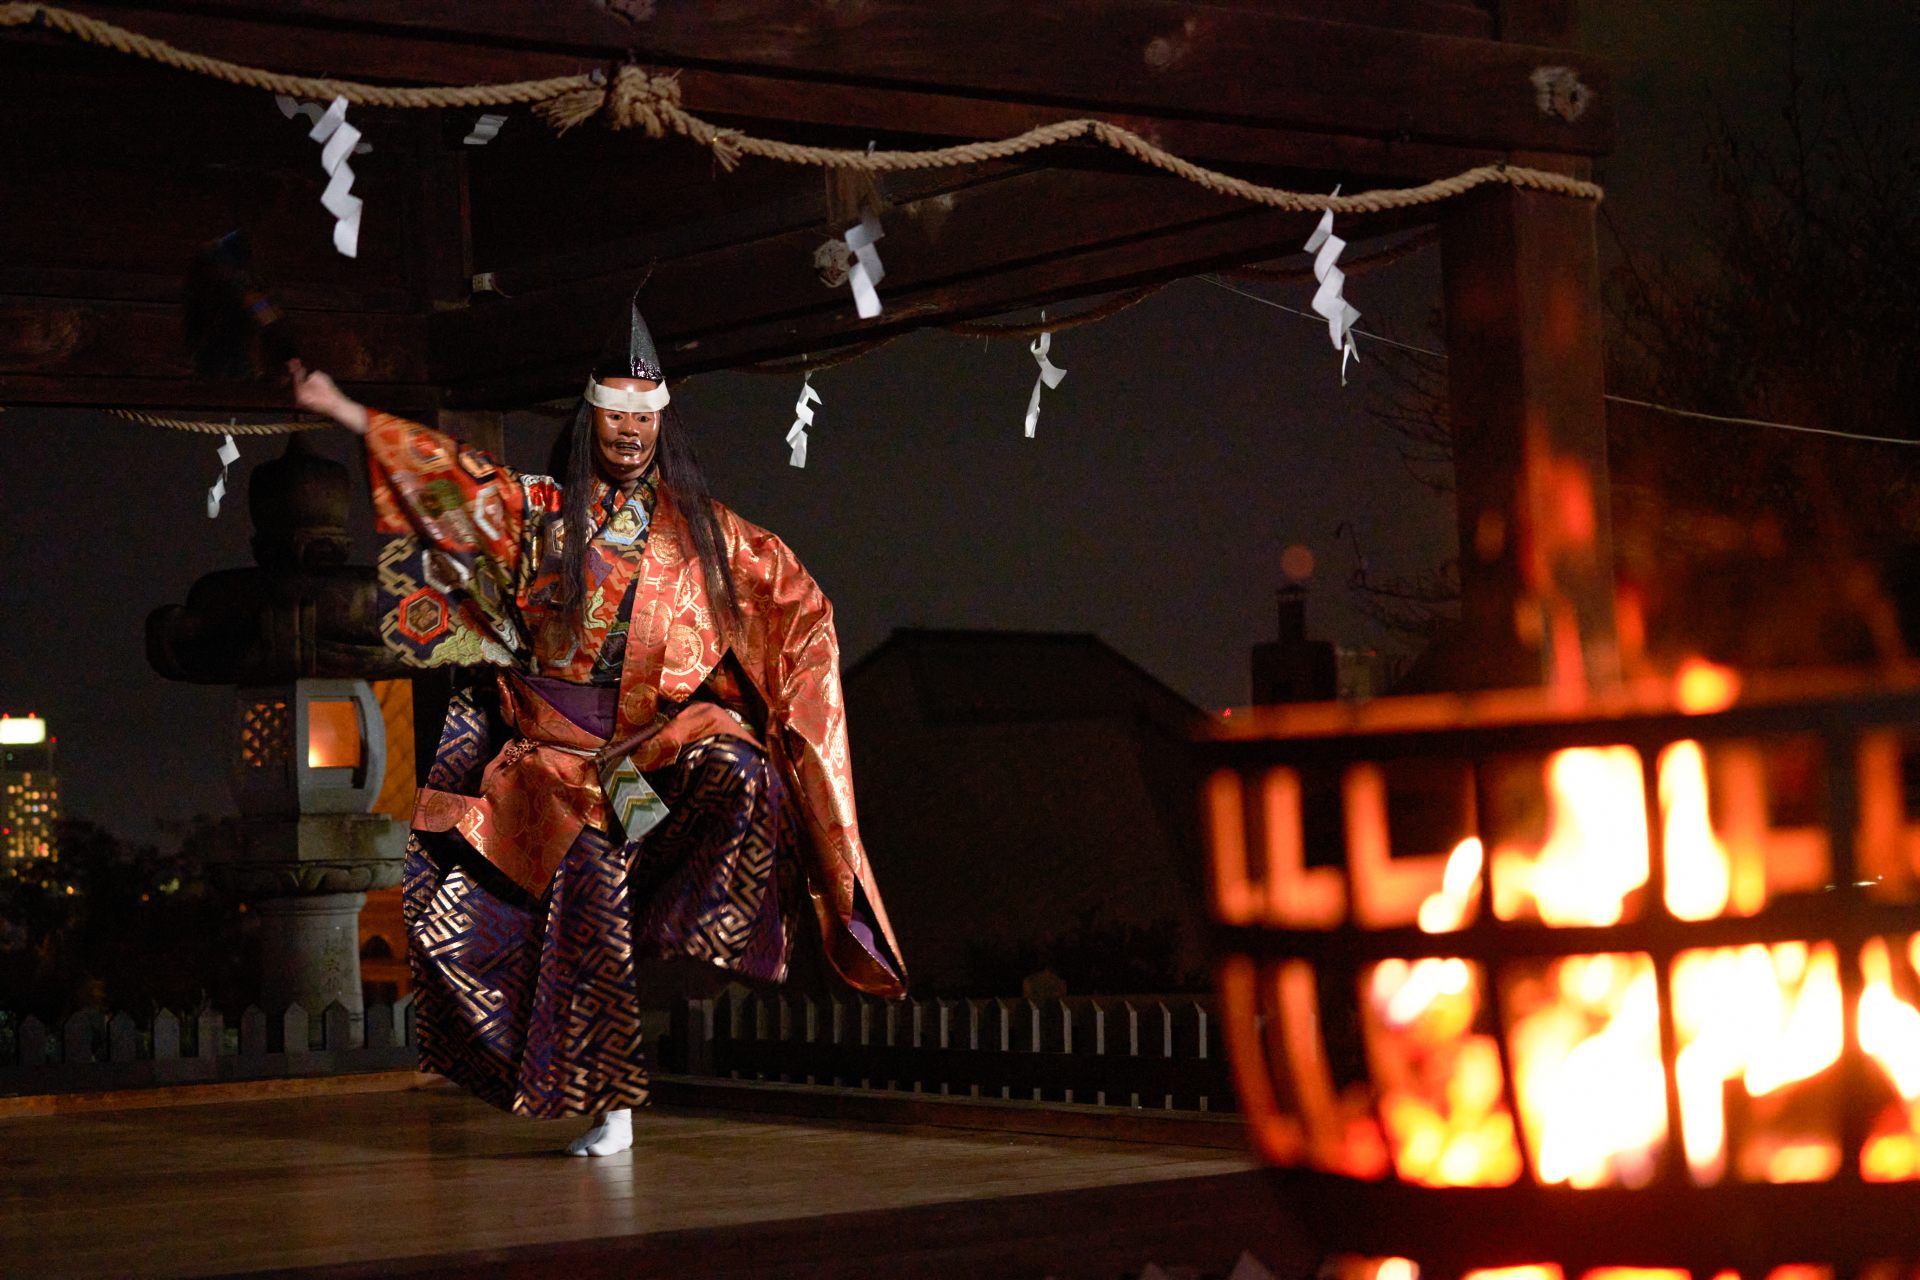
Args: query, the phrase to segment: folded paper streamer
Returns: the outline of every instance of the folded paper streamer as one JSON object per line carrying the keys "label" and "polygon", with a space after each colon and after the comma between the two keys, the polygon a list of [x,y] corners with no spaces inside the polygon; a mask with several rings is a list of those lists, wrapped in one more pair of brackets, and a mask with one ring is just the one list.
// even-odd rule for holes
{"label": "folded paper streamer", "polygon": [[488,113],[480,116],[470,132],[463,139],[463,144],[471,146],[484,146],[495,138],[508,118],[504,114]]}
{"label": "folded paper streamer", "polygon": [[805,429],[813,424],[814,412],[811,405],[821,403],[820,395],[810,385],[810,372],[803,378],[803,386],[795,405],[796,418],[786,435],[786,441],[791,446],[790,465],[797,468],[804,468],[806,464],[808,438]]}
{"label": "folded paper streamer", "polygon": [[[297,115],[305,116],[311,124],[318,124],[324,113],[324,109],[316,103],[304,103],[288,95],[276,94],[275,101],[284,117],[290,119]],[[371,143],[361,140],[353,147],[353,155],[363,155],[371,153],[373,148]]]}
{"label": "folded paper streamer", "polygon": [[647,781],[627,754],[602,766],[602,788],[608,802],[611,816],[627,842],[637,842],[669,814],[669,807]]}
{"label": "folded paper streamer", "polygon": [[1051,339],[1051,332],[1043,332],[1030,345],[1029,349],[1039,366],[1039,373],[1034,386],[1024,420],[1024,432],[1027,439],[1035,436],[1043,389],[1056,389],[1065,378],[1067,371],[1052,364],[1048,357]]}
{"label": "folded paper streamer", "polygon": [[878,316],[883,309],[875,287],[884,277],[885,272],[874,245],[884,234],[879,222],[870,212],[845,233],[844,240],[853,259],[849,266],[848,279],[859,317],[866,319]]}
{"label": "folded paper streamer", "polygon": [[239,458],[240,452],[230,433],[223,436],[223,442],[216,453],[222,467],[220,473],[206,495],[207,514],[210,519],[217,518],[226,492],[226,483],[230,465]]}
{"label": "folded paper streamer", "polygon": [[[1311,304],[1311,310],[1327,319],[1331,343],[1341,354],[1341,384],[1346,386],[1348,361],[1359,358],[1351,330],[1361,314],[1346,302],[1343,293],[1345,276],[1336,263],[1348,242],[1333,234],[1333,213],[1329,208],[1304,246],[1304,250],[1315,254],[1312,271],[1319,284]],[[1340,189],[1336,187],[1333,194],[1337,196]]]}
{"label": "folded paper streamer", "polygon": [[330,179],[322,195],[322,204],[336,219],[333,241],[336,248],[343,256],[357,257],[357,245],[363,201],[350,193],[354,175],[347,160],[361,137],[360,132],[345,120],[347,99],[337,96],[316,122],[309,134],[310,138],[323,144],[321,164]]}

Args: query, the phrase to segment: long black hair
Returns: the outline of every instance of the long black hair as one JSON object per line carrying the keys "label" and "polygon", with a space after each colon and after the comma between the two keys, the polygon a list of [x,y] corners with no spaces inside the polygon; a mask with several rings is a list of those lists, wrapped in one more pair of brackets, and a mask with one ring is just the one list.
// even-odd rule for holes
{"label": "long black hair", "polygon": [[[670,404],[661,414],[654,464],[659,490],[669,498],[685,520],[707,584],[709,600],[715,607],[723,645],[741,626],[739,598],[708,483],[684,420]],[[549,462],[550,472],[562,480],[564,491],[562,513],[564,533],[559,580],[552,599],[560,607],[576,612],[583,608],[586,595],[586,549],[596,526],[592,495],[597,469],[593,406],[582,398],[568,427],[556,439]],[[613,369],[604,376],[629,376],[624,369]]]}

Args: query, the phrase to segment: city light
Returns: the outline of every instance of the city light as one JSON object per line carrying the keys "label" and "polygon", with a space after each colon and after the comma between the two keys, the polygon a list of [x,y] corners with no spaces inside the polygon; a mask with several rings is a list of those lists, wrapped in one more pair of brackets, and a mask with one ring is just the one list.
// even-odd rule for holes
{"label": "city light", "polygon": [[36,716],[18,716],[0,715],[0,745],[37,745],[47,740],[46,720]]}

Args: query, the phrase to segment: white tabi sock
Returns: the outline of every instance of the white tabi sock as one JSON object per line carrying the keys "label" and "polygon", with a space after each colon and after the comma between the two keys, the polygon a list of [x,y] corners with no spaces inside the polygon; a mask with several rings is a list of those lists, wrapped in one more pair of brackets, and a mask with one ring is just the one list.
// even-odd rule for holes
{"label": "white tabi sock", "polygon": [[569,1155],[607,1156],[631,1149],[632,1143],[631,1110],[617,1109],[606,1113],[598,1119],[594,1126],[571,1142],[566,1149]]}

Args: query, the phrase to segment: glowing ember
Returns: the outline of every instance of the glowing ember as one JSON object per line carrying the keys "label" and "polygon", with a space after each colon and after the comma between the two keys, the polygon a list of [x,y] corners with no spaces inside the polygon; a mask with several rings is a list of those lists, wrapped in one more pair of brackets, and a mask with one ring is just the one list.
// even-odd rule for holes
{"label": "glowing ember", "polygon": [[1749,1131],[1736,1156],[1736,1167],[1744,1180],[1782,1182],[1819,1180],[1832,1176],[1841,1158],[1835,1116],[1821,1098],[1791,1095],[1792,1088],[1821,1075],[1839,1060],[1842,1042],[1841,999],[1835,950],[1830,944],[1787,943],[1684,952],[1674,962],[1674,1014],[1679,1046],[1676,1075],[1681,1102],[1683,1147],[1695,1181],[1713,1183],[1724,1177],[1729,1155],[1727,1099],[1739,1102]]}
{"label": "glowing ember", "polygon": [[1718,917],[1726,912],[1731,890],[1731,864],[1726,849],[1714,835],[1709,818],[1704,754],[1698,742],[1684,741],[1669,747],[1661,756],[1658,785],[1663,822],[1663,846],[1666,865],[1665,903],[1677,919],[1696,921]]}
{"label": "glowing ember", "polygon": [[1664,1080],[1659,1049],[1658,1002],[1652,960],[1641,953],[1567,957],[1553,963],[1540,973],[1513,983],[1507,1000],[1513,1016],[1509,1036],[1521,1120],[1542,1182],[1583,1187],[1624,1184],[1638,1188],[1650,1180],[1667,1133]]}
{"label": "glowing ember", "polygon": [[1681,666],[1675,678],[1675,702],[1682,712],[1701,714],[1724,710],[1737,699],[1741,683],[1740,678],[1735,671],[1696,657],[1687,659]]}
{"label": "glowing ember", "polygon": [[1615,925],[1626,915],[1626,896],[1646,884],[1649,874],[1649,842],[1639,756],[1631,747],[1573,748],[1551,755],[1546,766],[1547,831],[1545,839],[1531,856],[1519,846],[1497,845],[1492,860],[1495,913],[1506,921],[1534,916],[1551,925]]}
{"label": "glowing ember", "polygon": [[1426,958],[1411,962],[1394,958],[1374,967],[1364,985],[1367,1041],[1373,1076],[1380,1089],[1380,1111],[1395,1169],[1403,1180],[1431,1186],[1499,1186],[1514,1183],[1523,1171],[1518,1140],[1504,1097],[1498,1046],[1492,1036],[1472,1032],[1480,1010],[1482,979],[1476,966],[1455,958]]}
{"label": "glowing ember", "polygon": [[[1883,1068],[1899,1099],[1889,1104],[1877,1119],[1861,1153],[1861,1175],[1866,1181],[1905,1181],[1920,1178],[1920,1009],[1898,997],[1894,991],[1892,952],[1883,939],[1874,938],[1865,943],[1861,957],[1864,985],[1858,1012],[1860,1046],[1866,1055]],[[1920,968],[1920,934],[1909,939],[1909,964]]]}
{"label": "glowing ember", "polygon": [[1484,860],[1484,846],[1478,837],[1468,837],[1460,842],[1450,854],[1445,869],[1441,889],[1424,900],[1418,911],[1418,928],[1429,933],[1452,932],[1464,927],[1472,918],[1479,899],[1480,881]]}

